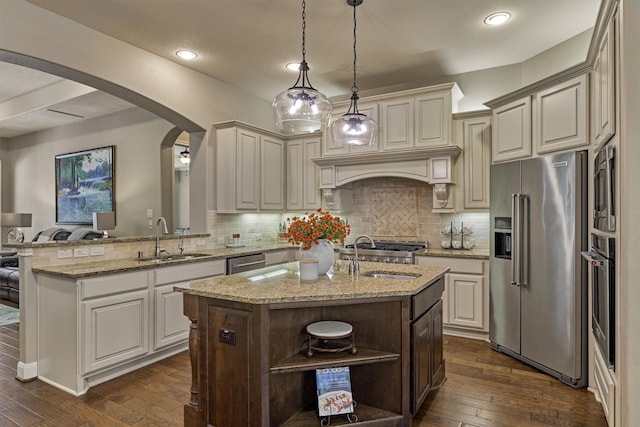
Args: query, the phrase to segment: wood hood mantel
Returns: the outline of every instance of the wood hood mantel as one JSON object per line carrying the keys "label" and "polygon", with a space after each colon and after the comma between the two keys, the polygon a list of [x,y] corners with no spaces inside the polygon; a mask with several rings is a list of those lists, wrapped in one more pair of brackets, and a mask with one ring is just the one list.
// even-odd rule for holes
{"label": "wood hood mantel", "polygon": [[432,170],[438,162],[447,163],[449,169],[452,160],[456,158],[461,152],[461,148],[455,145],[448,146],[392,152],[385,152],[317,158],[312,159],[320,168],[320,188],[335,188],[362,179],[380,177],[396,177],[413,179],[428,183],[443,182],[441,177],[434,179]]}

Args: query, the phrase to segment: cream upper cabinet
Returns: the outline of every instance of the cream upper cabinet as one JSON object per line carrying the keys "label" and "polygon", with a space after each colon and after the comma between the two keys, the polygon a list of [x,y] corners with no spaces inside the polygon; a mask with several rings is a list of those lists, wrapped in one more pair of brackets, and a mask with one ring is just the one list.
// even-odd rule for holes
{"label": "cream upper cabinet", "polygon": [[535,96],[535,105],[533,117],[533,138],[536,143],[537,153],[541,154],[588,145],[588,97],[587,74],[580,76],[539,92]]}
{"label": "cream upper cabinet", "polygon": [[444,90],[436,92],[415,96],[415,146],[420,148],[445,146],[451,144],[451,133],[452,119],[451,114],[457,111],[457,99],[455,90]]}
{"label": "cream upper cabinet", "polygon": [[[283,211],[285,204],[284,196],[285,180],[284,158],[285,152],[285,142],[281,139],[275,138],[268,136],[261,136],[260,143],[260,210]],[[245,171],[246,176],[252,175]]]}
{"label": "cream upper cabinet", "polygon": [[287,189],[286,206],[287,210],[307,210],[320,208],[321,204],[319,185],[319,174],[318,167],[311,159],[321,157],[321,146],[322,142],[320,136],[295,139],[287,140],[287,154],[286,161],[287,165],[286,170]]}
{"label": "cream upper cabinet", "polygon": [[531,98],[527,96],[494,109],[493,114],[492,143],[492,153],[494,162],[498,162],[511,160],[528,157],[532,155],[531,136]]}
{"label": "cream upper cabinet", "polygon": [[491,153],[491,116],[484,116],[482,117],[470,118],[456,121],[456,128],[458,137],[462,139],[464,164],[464,180],[463,184],[464,188],[464,209],[489,209],[489,200]]}
{"label": "cream upper cabinet", "polygon": [[[452,113],[457,111],[459,101],[463,95],[457,84],[450,83],[440,85],[361,98],[359,105],[359,111],[373,118],[378,124],[378,143],[371,147],[352,147],[334,146],[328,129],[324,132],[322,157],[350,154],[363,154],[377,152],[389,152],[436,147],[444,147],[452,145]],[[349,107],[349,101],[335,104],[332,119],[343,115]]]}
{"label": "cream upper cabinet", "polygon": [[398,149],[407,149],[413,147],[414,143],[414,97],[402,97],[381,102],[382,112],[382,122],[380,127],[382,138],[382,148],[384,151]]}
{"label": "cream upper cabinet", "polygon": [[216,136],[216,174],[216,199],[218,212],[265,211],[284,211],[284,192],[285,172],[284,168],[285,150],[285,145],[283,140],[274,134],[234,122],[230,122],[217,125]]}
{"label": "cream upper cabinet", "polygon": [[[322,141],[322,155],[326,156],[367,153],[376,152],[380,150],[380,136],[379,105],[376,103],[369,103],[363,102],[358,104],[358,108],[359,112],[368,116],[378,123],[378,133],[375,142],[372,146],[361,146],[339,145],[334,144],[331,134],[331,130],[329,125],[323,132]],[[330,123],[335,119],[340,117],[346,113],[349,107],[349,104],[335,107],[332,113]]]}
{"label": "cream upper cabinet", "polygon": [[604,144],[614,135],[616,130],[615,91],[616,80],[615,79],[615,15],[609,22],[598,47],[598,52],[594,63],[592,75],[592,102],[593,106],[592,129],[594,144],[597,148]]}

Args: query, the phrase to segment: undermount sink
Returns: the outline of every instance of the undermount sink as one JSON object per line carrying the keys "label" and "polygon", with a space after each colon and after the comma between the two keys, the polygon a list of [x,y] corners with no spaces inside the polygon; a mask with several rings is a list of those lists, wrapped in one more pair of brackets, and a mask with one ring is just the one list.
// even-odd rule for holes
{"label": "undermount sink", "polygon": [[381,271],[370,271],[368,272],[362,273],[359,275],[367,277],[384,279],[403,280],[411,280],[415,279],[421,275],[417,274],[409,273],[404,273]]}
{"label": "undermount sink", "polygon": [[210,256],[206,254],[194,253],[185,253],[187,254],[165,255],[157,257],[139,258],[138,261],[154,262],[159,263],[172,261],[187,260],[203,257]]}

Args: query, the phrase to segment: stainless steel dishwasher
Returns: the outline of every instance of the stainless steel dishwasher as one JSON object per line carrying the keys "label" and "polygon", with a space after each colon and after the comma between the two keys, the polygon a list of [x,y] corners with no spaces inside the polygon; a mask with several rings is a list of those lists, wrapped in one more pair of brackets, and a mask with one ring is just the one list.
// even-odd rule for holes
{"label": "stainless steel dishwasher", "polygon": [[266,262],[264,253],[257,253],[259,254],[244,255],[235,257],[227,258],[226,271],[228,275],[246,271],[253,270],[265,267]]}

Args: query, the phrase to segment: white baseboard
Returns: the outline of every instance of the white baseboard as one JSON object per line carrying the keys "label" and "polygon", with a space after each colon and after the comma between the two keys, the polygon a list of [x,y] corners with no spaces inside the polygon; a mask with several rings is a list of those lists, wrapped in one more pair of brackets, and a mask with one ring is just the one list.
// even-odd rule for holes
{"label": "white baseboard", "polygon": [[28,363],[18,362],[17,369],[17,373],[16,378],[20,381],[27,381],[32,380],[37,378],[38,376],[37,362]]}

